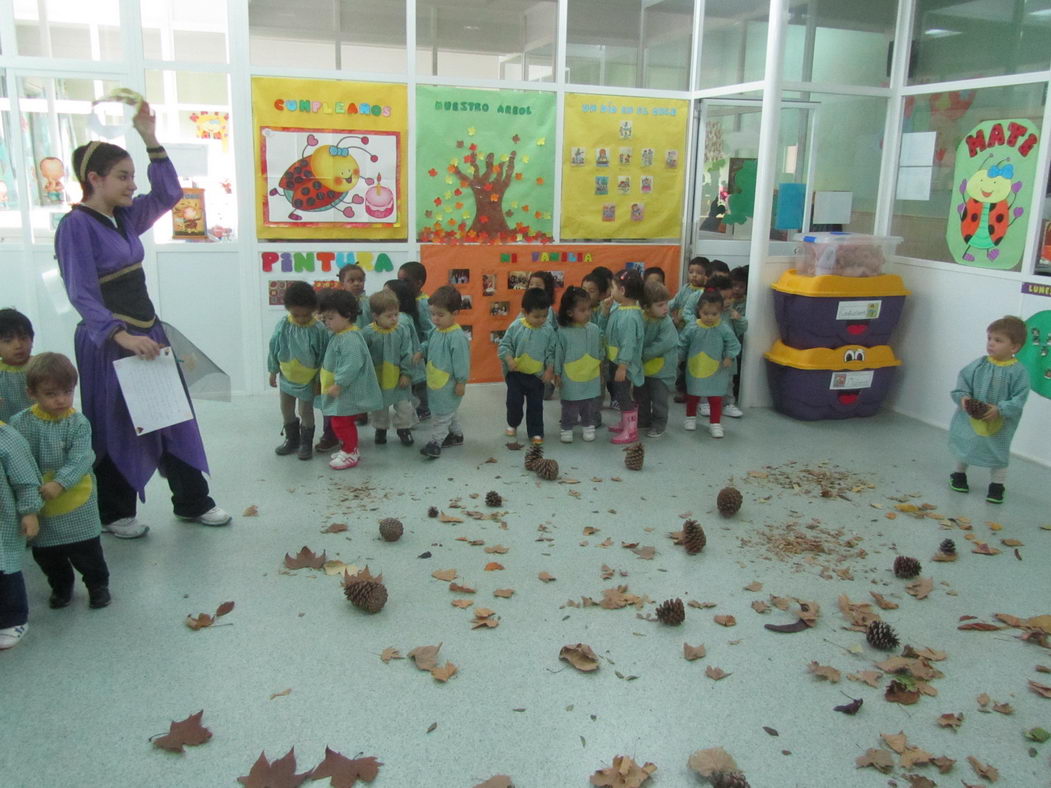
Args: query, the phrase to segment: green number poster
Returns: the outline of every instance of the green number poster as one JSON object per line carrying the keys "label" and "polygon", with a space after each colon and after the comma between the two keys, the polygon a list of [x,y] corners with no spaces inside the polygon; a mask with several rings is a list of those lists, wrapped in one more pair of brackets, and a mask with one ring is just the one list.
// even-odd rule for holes
{"label": "green number poster", "polygon": [[544,242],[552,240],[552,225],[555,131],[555,101],[552,93],[422,86],[417,89],[416,139],[417,227],[419,241],[434,243],[483,243]]}

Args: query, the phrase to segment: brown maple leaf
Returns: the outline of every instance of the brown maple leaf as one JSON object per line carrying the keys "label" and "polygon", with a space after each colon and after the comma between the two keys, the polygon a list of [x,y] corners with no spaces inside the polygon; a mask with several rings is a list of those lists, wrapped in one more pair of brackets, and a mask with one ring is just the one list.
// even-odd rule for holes
{"label": "brown maple leaf", "polygon": [[381,653],[380,658],[384,663],[388,663],[393,659],[404,659],[399,650],[393,647],[388,647]]}
{"label": "brown maple leaf", "polygon": [[910,705],[915,704],[919,699],[920,691],[911,689],[906,685],[896,680],[892,680],[888,685],[885,692],[885,699],[890,702],[894,702],[903,705]]}
{"label": "brown maple leaf", "polygon": [[455,593],[476,593],[476,588],[468,586],[459,584],[452,582],[449,586],[449,590]]}
{"label": "brown maple leaf", "polygon": [[889,734],[881,733],[880,736],[889,748],[898,754],[903,753],[908,745],[906,736],[902,730],[897,734]]}
{"label": "brown maple leaf", "polygon": [[598,669],[599,665],[598,658],[589,645],[581,643],[570,645],[566,645],[562,647],[559,653],[559,659],[566,661],[576,669],[583,672],[590,672]]}
{"label": "brown maple leaf", "polygon": [[310,772],[295,775],[296,761],[293,747],[285,756],[272,762],[268,761],[264,750],[253,765],[248,775],[237,778],[239,782],[247,788],[295,788],[300,785],[310,776]]}
{"label": "brown maple leaf", "polygon": [[506,598],[510,598],[515,593],[513,589],[508,588],[506,589],[498,589],[494,590],[493,594],[495,597]]}
{"label": "brown maple leaf", "polygon": [[472,629],[487,628],[495,628],[499,626],[500,620],[495,615],[495,611],[487,608],[477,608],[474,612],[475,617],[471,624]]}
{"label": "brown maple leaf", "polygon": [[321,531],[323,533],[337,533],[344,532],[348,530],[348,525],[344,523],[332,523]]}
{"label": "brown maple leaf", "polygon": [[430,670],[432,677],[441,682],[445,682],[459,671],[458,670],[457,666],[453,663],[447,661],[443,667],[435,667]]}
{"label": "brown maple leaf", "polygon": [[658,768],[653,763],[648,762],[641,766],[635,763],[633,759],[625,755],[618,755],[613,758],[611,766],[597,771],[591,776],[590,781],[591,785],[609,788],[640,788]]}
{"label": "brown maple leaf", "polygon": [[407,656],[414,661],[415,666],[420,670],[429,671],[437,667],[437,655],[440,650],[442,642],[435,646],[422,646],[412,649]]}
{"label": "brown maple leaf", "polygon": [[304,546],[295,557],[291,556],[286,553],[284,560],[284,566],[290,570],[294,570],[302,568],[321,569],[327,560],[327,557],[324,551],[320,556],[311,551],[308,547]]}
{"label": "brown maple leaf", "polygon": [[440,570],[436,570],[432,572],[432,577],[439,580],[448,582],[453,580],[457,577],[458,573],[456,569],[444,569]]}
{"label": "brown maple leaf", "polygon": [[967,760],[977,775],[991,782],[997,782],[999,777],[998,770],[988,764],[982,762],[973,756],[968,756]]}
{"label": "brown maple leaf", "polygon": [[889,773],[894,767],[894,759],[892,753],[883,749],[870,748],[861,756],[856,759],[856,768],[872,767],[883,773]]}
{"label": "brown maple leaf", "polygon": [[929,753],[917,747],[909,746],[901,753],[900,764],[901,768],[911,768],[915,766],[929,764],[933,756]]}
{"label": "brown maple leaf", "polygon": [[1033,680],[1029,680],[1028,683],[1029,688],[1035,693],[1045,698],[1051,698],[1051,686],[1045,685],[1037,682]]}
{"label": "brown maple leaf", "polygon": [[754,581],[751,583],[743,587],[743,591],[744,590],[755,592],[761,591],[763,587],[762,583],[758,581]]}
{"label": "brown maple leaf", "polygon": [[836,683],[840,681],[841,676],[840,671],[830,666],[821,665],[815,661],[811,661],[808,666],[809,671],[820,678],[826,679],[831,683]]}
{"label": "brown maple leaf", "polygon": [[736,620],[734,616],[730,615],[714,615],[714,621],[724,627],[732,627],[736,625]]}
{"label": "brown maple leaf", "polygon": [[636,554],[640,559],[651,560],[653,559],[656,553],[656,548],[652,546],[639,546],[631,548],[632,552]]}
{"label": "brown maple leaf", "polygon": [[925,599],[933,590],[934,584],[931,578],[920,577],[910,583],[906,584],[905,588],[907,593],[920,600]]}
{"label": "brown maple leaf", "polygon": [[458,608],[464,608],[469,607],[474,604],[473,600],[464,598],[459,598],[451,601],[451,605]]}
{"label": "brown maple leaf", "polygon": [[754,600],[751,604],[752,609],[756,612],[762,614],[767,613],[771,609],[769,604],[762,600]]}
{"label": "brown maple leaf", "polygon": [[185,620],[186,625],[193,630],[197,630],[212,626],[215,620],[213,616],[205,613],[201,613],[196,617],[188,615]]}
{"label": "brown maple leaf", "polygon": [[498,571],[506,569],[503,565],[497,562],[488,562],[484,567],[484,571]]}
{"label": "brown maple leaf", "polygon": [[489,546],[484,548],[484,553],[495,554],[504,554],[508,552],[510,548],[497,544],[499,545]]}
{"label": "brown maple leaf", "polygon": [[153,739],[153,746],[173,752],[184,753],[184,746],[198,746],[208,741],[212,736],[211,731],[201,725],[203,709],[183,720],[170,722],[169,733]]}
{"label": "brown maple leaf", "polygon": [[706,651],[704,645],[692,646],[684,642],[683,647],[684,657],[687,661],[691,661],[705,657]]}
{"label": "brown maple leaf", "polygon": [[359,779],[363,782],[372,782],[378,774],[379,768],[383,763],[378,761],[375,757],[364,757],[352,760],[326,746],[325,759],[309,773],[312,781],[329,778],[332,788],[352,788]]}
{"label": "brown maple leaf", "polygon": [[705,675],[710,678],[717,681],[722,679],[732,674],[723,671],[721,668],[713,666],[708,666],[705,670]]}
{"label": "brown maple leaf", "polygon": [[846,675],[848,679],[864,683],[872,687],[878,687],[882,679],[882,674],[877,671],[860,671],[860,672]]}
{"label": "brown maple leaf", "polygon": [[937,767],[940,773],[944,774],[949,772],[953,767],[956,761],[946,756],[940,756],[932,758],[931,763]]}
{"label": "brown maple leaf", "polygon": [[943,713],[938,717],[937,722],[939,726],[952,728],[955,732],[962,724],[964,720],[964,713]]}

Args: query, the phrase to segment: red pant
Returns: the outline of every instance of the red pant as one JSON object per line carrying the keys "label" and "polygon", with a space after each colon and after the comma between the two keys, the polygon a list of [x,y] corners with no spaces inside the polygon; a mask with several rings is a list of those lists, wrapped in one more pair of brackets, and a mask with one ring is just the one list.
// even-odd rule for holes
{"label": "red pant", "polygon": [[330,421],[332,429],[341,444],[342,451],[348,453],[352,453],[358,449],[358,433],[356,419],[357,421],[358,414],[343,416],[333,416]]}
{"label": "red pant", "polygon": [[[711,424],[719,424],[721,421],[723,396],[708,396],[707,399],[710,409],[710,415],[709,419]],[[686,395],[686,415],[691,418],[696,416],[698,406],[702,398],[702,396]]]}

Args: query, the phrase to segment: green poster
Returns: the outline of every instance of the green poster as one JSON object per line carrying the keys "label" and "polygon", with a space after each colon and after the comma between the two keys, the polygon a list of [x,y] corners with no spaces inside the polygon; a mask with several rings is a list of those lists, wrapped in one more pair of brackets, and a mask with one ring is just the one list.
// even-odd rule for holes
{"label": "green poster", "polygon": [[1029,372],[1032,393],[1051,399],[1051,311],[1041,311],[1031,316],[1026,322],[1027,340],[1016,356]]}
{"label": "green poster", "polygon": [[959,143],[955,160],[954,182],[956,189],[952,197],[946,232],[947,243],[955,261],[964,265],[999,270],[1014,270],[1019,267],[1024,250],[1029,208],[1032,199],[1039,139],[1038,127],[1031,121],[1024,119],[988,120],[975,126]]}
{"label": "green poster", "polygon": [[552,93],[425,86],[417,87],[416,141],[417,227],[419,241],[432,243],[543,242],[552,240],[552,225],[555,137],[555,99]]}

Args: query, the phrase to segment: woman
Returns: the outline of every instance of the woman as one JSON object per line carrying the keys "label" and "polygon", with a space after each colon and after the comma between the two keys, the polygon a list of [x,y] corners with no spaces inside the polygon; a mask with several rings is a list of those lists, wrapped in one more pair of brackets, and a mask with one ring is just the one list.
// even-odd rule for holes
{"label": "woman", "polygon": [[145,101],[132,122],[151,158],[147,174],[152,192],[135,197],[134,166],[128,152],[116,145],[95,141],[74,150],[73,163],[84,197],[60,222],[55,239],[57,259],[69,299],[82,318],[75,331],[75,352],[81,377],[83,410],[92,424],[100,516],[103,530],[123,539],[143,536],[149,528],[136,519],[136,494],[144,501],[144,488],[156,469],[169,480],[175,516],[212,526],[226,525],[232,518],[212,501],[203,473],[209,471],[196,419],[143,435],[136,435],[112,364],[116,359],[132,355],[152,361],[168,342],[148,295],[142,264],[144,252],[139,236],[177,203],[183,194],[174,167],[155,137],[156,121]]}

